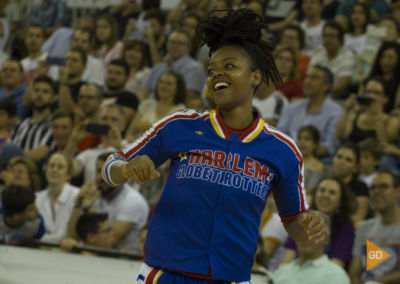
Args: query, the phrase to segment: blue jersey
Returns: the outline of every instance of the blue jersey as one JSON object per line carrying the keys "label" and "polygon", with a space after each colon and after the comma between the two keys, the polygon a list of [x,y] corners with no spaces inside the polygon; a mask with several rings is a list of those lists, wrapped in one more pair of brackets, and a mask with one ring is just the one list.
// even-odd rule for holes
{"label": "blue jersey", "polygon": [[232,133],[224,123],[218,111],[204,112],[185,110],[166,117],[157,123],[138,140],[117,153],[110,156],[103,168],[103,175],[109,184],[113,185],[109,172],[111,164],[121,161],[128,161],[137,155],[148,155],[157,167],[171,158],[171,167],[169,177],[150,224],[145,247],[145,261],[148,265],[173,270],[207,275],[210,270],[212,278],[230,281],[248,281],[257,247],[261,214],[264,208],[268,194],[272,191],[283,222],[289,222],[298,214],[309,209],[305,197],[303,178],[303,161],[299,150],[290,138],[265,123],[258,115],[250,127],[244,130],[240,134]]}

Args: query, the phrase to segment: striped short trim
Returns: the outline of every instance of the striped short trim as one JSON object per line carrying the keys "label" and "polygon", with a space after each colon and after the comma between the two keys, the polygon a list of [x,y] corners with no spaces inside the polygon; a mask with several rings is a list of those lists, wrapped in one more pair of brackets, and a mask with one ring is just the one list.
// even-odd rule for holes
{"label": "striped short trim", "polygon": [[[157,284],[159,279],[162,275],[164,272],[164,270],[159,268],[152,267],[148,265],[145,263],[143,263],[139,271],[139,273],[136,280],[136,284]],[[252,284],[252,282],[250,281],[236,282],[229,282],[227,281],[224,283],[229,284]]]}
{"label": "striped short trim", "polygon": [[158,280],[164,272],[164,270],[157,268],[146,265],[148,264],[143,263],[139,271],[136,281],[137,284],[157,284]]}

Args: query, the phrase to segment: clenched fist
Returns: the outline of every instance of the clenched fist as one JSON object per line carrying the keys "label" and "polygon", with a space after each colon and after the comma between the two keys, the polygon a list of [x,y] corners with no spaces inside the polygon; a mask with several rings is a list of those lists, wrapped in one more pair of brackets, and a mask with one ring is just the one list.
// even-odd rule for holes
{"label": "clenched fist", "polygon": [[160,173],[156,170],[154,164],[151,160],[146,154],[141,156],[137,156],[125,164],[124,165],[122,170],[123,176],[127,179],[131,179],[137,183],[137,184],[141,184],[151,179],[160,177]]}

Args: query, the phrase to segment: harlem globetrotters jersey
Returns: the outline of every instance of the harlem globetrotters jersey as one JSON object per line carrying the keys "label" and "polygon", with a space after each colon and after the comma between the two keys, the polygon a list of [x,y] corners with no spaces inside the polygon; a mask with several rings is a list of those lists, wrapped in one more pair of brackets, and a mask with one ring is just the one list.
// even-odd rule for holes
{"label": "harlem globetrotters jersey", "polygon": [[230,281],[250,281],[251,269],[257,247],[260,219],[268,194],[272,192],[283,222],[290,222],[297,214],[308,210],[304,191],[303,174],[303,162],[299,150],[291,139],[267,124],[255,112],[255,119],[251,126],[239,132],[225,125],[218,110],[213,111],[199,112],[192,110],[179,111],[159,121],[138,140],[116,153],[110,156],[103,168],[103,176],[109,184],[114,185],[110,177],[109,171],[112,164],[122,161],[128,161],[138,155],[148,155],[157,167],[171,158],[171,167],[168,180],[150,223],[145,248],[145,263],[151,266],[178,271],[203,274],[218,279]]}

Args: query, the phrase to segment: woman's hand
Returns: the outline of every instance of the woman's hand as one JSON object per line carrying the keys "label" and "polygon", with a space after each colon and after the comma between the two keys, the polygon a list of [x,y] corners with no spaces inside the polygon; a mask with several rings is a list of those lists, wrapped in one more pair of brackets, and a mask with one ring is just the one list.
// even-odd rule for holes
{"label": "woman's hand", "polygon": [[351,94],[348,98],[345,103],[345,110],[348,111],[356,111],[359,106],[358,102],[357,101],[356,96],[355,94]]}
{"label": "woman's hand", "polygon": [[160,174],[155,168],[154,164],[151,160],[146,154],[142,156],[137,156],[130,161],[124,164],[122,171],[123,176],[127,179],[130,179],[134,181],[138,184],[142,184],[147,181],[154,178],[159,178]]}
{"label": "woman's hand", "polygon": [[304,230],[309,240],[313,240],[316,244],[321,243],[327,240],[328,235],[327,234],[325,221],[321,214],[317,211],[311,211],[300,214],[298,221],[300,225]]}

